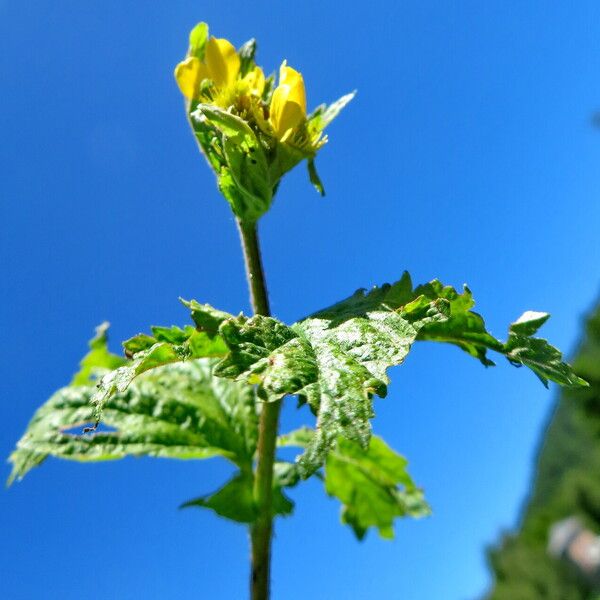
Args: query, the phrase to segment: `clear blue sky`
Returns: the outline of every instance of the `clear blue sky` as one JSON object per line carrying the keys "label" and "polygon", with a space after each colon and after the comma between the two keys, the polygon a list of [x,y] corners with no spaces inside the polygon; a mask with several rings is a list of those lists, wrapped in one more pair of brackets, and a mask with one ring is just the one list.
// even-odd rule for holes
{"label": "clear blue sky", "polygon": [[[113,345],[152,324],[186,323],[187,315],[176,297],[193,297],[230,311],[249,310],[233,219],[190,135],[171,69],[185,52],[187,31],[199,20],[208,20],[213,32],[240,44],[254,35],[259,41],[259,61],[270,71],[284,58],[304,73],[311,107],[357,88],[357,98],[331,127],[330,142],[317,159],[328,197],[318,198],[301,167],[285,179],[271,212],[261,224],[272,304],[277,317],[290,321],[364,287],[396,279],[407,268],[418,283],[437,277],[458,286],[468,281],[492,332],[502,337],[509,322],[529,308],[554,314],[543,333],[568,352],[574,349],[583,315],[596,298],[599,282],[600,132],[590,127],[590,115],[600,107],[600,5],[596,2],[310,2],[161,2],[0,0],[0,240],[2,289],[0,319],[3,341],[0,454],[6,458],[36,407],[70,378],[96,323],[111,320]],[[425,488],[435,513],[428,520],[400,522],[392,544],[371,535],[361,545],[339,522],[339,503],[325,497],[317,481],[293,491],[297,514],[276,527],[273,600],[328,599],[461,600],[477,598],[489,583],[483,548],[496,540],[500,530],[514,525],[529,482],[537,440],[555,398],[530,373],[505,364],[488,370],[454,348],[422,344],[395,370],[389,397],[376,403],[375,430],[409,458],[414,478]],[[177,511],[178,503],[219,486],[227,470],[220,461],[190,462],[132,459],[89,466],[52,460],[0,496],[0,597],[15,600],[244,598],[247,586],[247,543],[245,530],[202,511]],[[284,416],[284,424],[295,421],[292,408]]]}

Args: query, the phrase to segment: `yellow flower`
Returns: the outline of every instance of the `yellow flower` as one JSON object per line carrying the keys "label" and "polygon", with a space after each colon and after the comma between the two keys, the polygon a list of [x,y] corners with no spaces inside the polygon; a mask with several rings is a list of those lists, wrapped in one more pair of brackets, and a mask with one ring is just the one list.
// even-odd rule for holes
{"label": "yellow flower", "polygon": [[211,37],[206,44],[204,62],[200,61],[197,57],[191,56],[176,66],[175,71],[175,78],[183,95],[190,100],[198,98],[202,81],[206,79],[211,79],[217,88],[226,88],[234,84],[238,76],[240,68],[240,59],[235,48],[228,40]]}
{"label": "yellow flower", "polygon": [[280,141],[285,141],[306,118],[306,98],[304,82],[301,74],[287,65],[285,61],[280,68],[279,84],[273,93],[270,106],[270,121],[276,135]]}

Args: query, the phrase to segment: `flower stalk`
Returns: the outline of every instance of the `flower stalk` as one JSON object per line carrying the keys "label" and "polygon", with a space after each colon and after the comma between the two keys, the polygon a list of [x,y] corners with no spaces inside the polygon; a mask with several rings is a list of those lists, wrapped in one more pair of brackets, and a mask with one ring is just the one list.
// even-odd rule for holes
{"label": "flower stalk", "polygon": [[[256,520],[251,526],[250,536],[251,540],[251,566],[250,591],[252,600],[269,600],[271,551],[273,529],[273,513],[272,509],[273,489],[273,471],[281,401],[263,403],[259,423],[259,434],[257,450],[257,463],[254,482],[254,498],[257,510]],[[247,223],[237,219],[238,226],[245,264],[251,304],[254,314],[269,316],[270,312],[266,282],[261,256],[256,222]]]}

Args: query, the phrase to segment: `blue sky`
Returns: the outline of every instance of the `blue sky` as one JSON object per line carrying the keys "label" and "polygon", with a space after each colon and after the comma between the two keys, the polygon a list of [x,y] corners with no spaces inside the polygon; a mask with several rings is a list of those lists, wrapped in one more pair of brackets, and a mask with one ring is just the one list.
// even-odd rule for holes
{"label": "blue sky", "polygon": [[[589,121],[600,105],[600,6],[595,2],[313,2],[101,2],[0,0],[0,113],[1,324],[3,343],[0,455],[7,456],[36,407],[71,377],[96,323],[110,319],[113,345],[152,324],[186,323],[187,316],[177,297],[193,297],[232,312],[248,309],[243,267],[232,217],[190,135],[171,69],[185,52],[188,31],[199,19],[208,21],[213,32],[238,44],[253,36],[259,40],[259,62],[271,71],[285,58],[305,75],[309,106],[330,101],[355,88],[359,95],[331,127],[330,142],[317,159],[328,196],[321,200],[309,184],[303,167],[288,175],[261,229],[273,311],[288,322],[344,297],[358,288],[395,280],[407,268],[417,283],[437,277],[458,287],[468,281],[492,332],[503,337],[508,324],[528,308],[553,313],[543,333],[568,353],[574,349],[583,317],[597,296],[600,171],[600,134]],[[376,403],[375,431],[409,459],[413,476],[425,489],[435,514],[427,520],[398,522],[396,540],[390,543],[371,535],[361,544],[339,522],[339,506],[313,481],[291,493],[298,505],[295,516],[277,524],[273,580],[274,599],[323,599],[460,600],[477,598],[489,583],[483,549],[514,523],[528,488],[537,441],[555,398],[529,373],[505,364],[487,370],[454,348],[423,344],[415,347],[404,366],[392,370],[391,394]],[[180,502],[216,488],[227,477],[224,463],[132,459],[89,466],[52,460],[0,496],[1,598],[26,599],[244,598],[248,553],[245,529],[198,510],[177,511]],[[298,421],[291,406],[284,413],[284,426]]]}

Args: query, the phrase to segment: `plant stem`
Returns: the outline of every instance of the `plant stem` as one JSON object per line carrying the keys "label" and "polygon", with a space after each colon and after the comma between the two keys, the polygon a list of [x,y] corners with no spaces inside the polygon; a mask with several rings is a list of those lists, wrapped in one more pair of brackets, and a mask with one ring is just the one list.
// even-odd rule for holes
{"label": "plant stem", "polygon": [[[263,403],[259,423],[259,433],[257,451],[257,464],[254,483],[254,497],[257,508],[257,517],[251,528],[251,577],[250,584],[252,600],[268,600],[269,596],[272,531],[273,527],[272,507],[273,485],[273,469],[275,458],[276,442],[281,401]],[[256,223],[246,223],[237,220],[244,255],[251,305],[255,314],[269,316],[270,312],[265,277],[261,257]]]}

